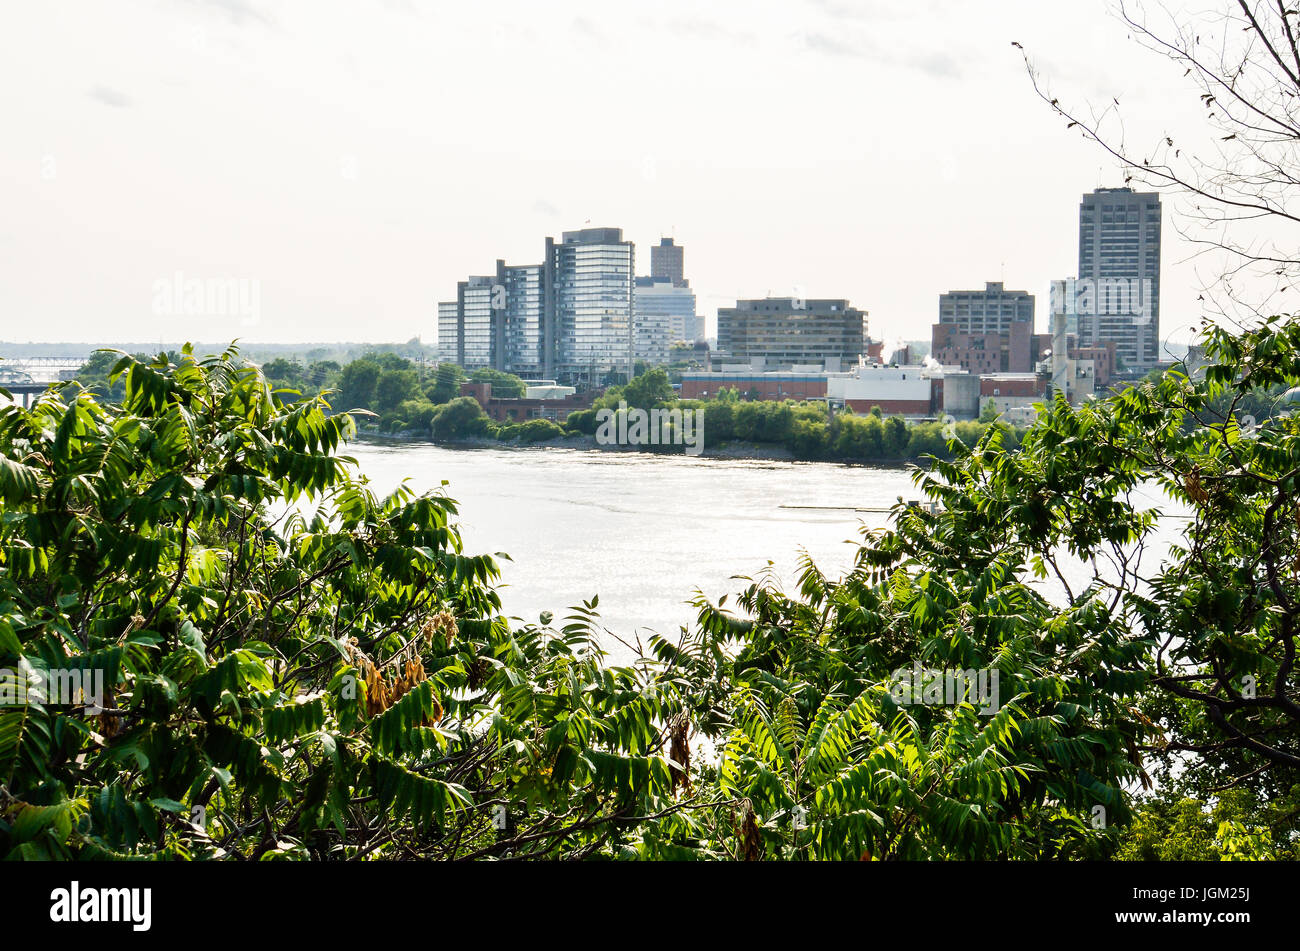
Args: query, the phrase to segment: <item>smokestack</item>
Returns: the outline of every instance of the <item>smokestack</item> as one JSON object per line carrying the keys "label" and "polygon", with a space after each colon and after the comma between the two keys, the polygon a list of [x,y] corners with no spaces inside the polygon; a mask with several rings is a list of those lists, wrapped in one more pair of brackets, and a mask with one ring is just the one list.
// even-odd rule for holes
{"label": "smokestack", "polygon": [[1060,302],[1052,310],[1051,318],[1052,348],[1051,384],[1053,400],[1057,391],[1065,394],[1069,399],[1068,380],[1068,357],[1066,337],[1067,315],[1073,308],[1074,289],[1070,281],[1057,282],[1062,288],[1062,293],[1052,295],[1055,302]]}

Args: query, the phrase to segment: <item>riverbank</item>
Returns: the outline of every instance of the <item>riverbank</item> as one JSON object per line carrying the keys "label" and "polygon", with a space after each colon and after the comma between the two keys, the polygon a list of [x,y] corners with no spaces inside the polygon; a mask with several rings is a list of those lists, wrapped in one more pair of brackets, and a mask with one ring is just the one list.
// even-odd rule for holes
{"label": "riverbank", "polygon": [[[409,444],[430,445],[448,449],[561,449],[590,452],[664,456],[685,454],[683,447],[674,446],[659,448],[599,444],[594,436],[570,435],[534,442],[526,442],[519,440],[503,441],[488,437],[463,437],[452,440],[434,441],[426,437],[406,433],[390,434],[371,431],[359,431],[356,440],[378,445],[391,444]],[[728,441],[704,448],[698,455],[710,459],[796,462],[800,460],[785,446],[739,441]],[[890,460],[866,461],[872,466],[900,467],[906,465],[910,460]],[[855,459],[853,463],[825,460],[833,464],[861,464]]]}

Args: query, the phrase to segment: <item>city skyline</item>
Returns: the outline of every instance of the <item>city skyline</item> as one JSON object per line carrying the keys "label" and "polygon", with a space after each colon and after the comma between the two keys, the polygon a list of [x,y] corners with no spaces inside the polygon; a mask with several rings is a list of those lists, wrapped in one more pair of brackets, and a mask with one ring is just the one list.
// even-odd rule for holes
{"label": "city skyline", "polygon": [[[941,363],[983,373],[1028,373],[1038,364],[1045,341],[1060,329],[1069,340],[1070,359],[1100,359],[1105,366],[1098,377],[1108,380],[1113,362],[1129,370],[1147,370],[1159,362],[1162,206],[1159,194],[1115,186],[1084,193],[1079,204],[1078,278],[1052,281],[1045,320],[1040,326],[1035,295],[1023,290],[1006,290],[1003,282],[986,282],[984,290],[950,290],[939,295],[939,321],[933,325],[929,353]],[[549,288],[561,284],[549,237],[544,267],[508,267],[498,259],[496,277],[472,277],[458,285],[457,301],[438,303],[438,346],[439,358],[469,367],[489,367],[535,377],[539,370],[549,378],[565,361],[565,353],[539,357],[545,327],[573,321]],[[632,294],[630,333],[627,323],[597,329],[611,352],[627,349],[628,359],[654,366],[671,363],[671,343],[704,341],[703,333],[689,334],[684,328],[696,325],[695,296],[684,276],[684,246],[669,237],[650,247],[651,276],[634,276],[635,242],[624,241],[621,228],[591,228],[563,234],[563,244],[617,243],[616,255],[627,264],[615,274],[595,273],[589,296],[604,300],[612,288],[616,304]],[[774,318],[788,340],[776,347],[732,353],[740,313],[786,310],[790,316],[812,318],[816,313],[804,299],[769,296],[718,308],[715,362],[773,355],[797,362],[853,363],[864,356],[870,339],[863,320],[857,349],[802,347],[798,359],[783,351],[810,330],[809,321]],[[509,273],[536,272],[536,292],[525,300],[511,291]],[[512,335],[530,339],[530,357],[505,343]],[[829,320],[849,303],[842,298],[820,318]],[[467,288],[476,288],[483,306],[470,306]],[[663,296],[667,292],[682,294],[687,309]],[[877,339],[875,353],[901,349]],[[598,368],[605,373],[615,369],[617,359],[606,359]],[[571,334],[556,336],[562,350],[571,347]],[[469,344],[477,336],[495,341],[476,349]],[[1057,312],[1066,315],[1064,326],[1057,328]],[[1065,286],[1070,287],[1070,301],[1062,299]]]}
{"label": "city skyline", "polygon": [[617,367],[630,371],[636,361],[665,365],[674,343],[702,341],[695,306],[695,296],[684,276],[684,248],[667,237],[650,249],[650,275],[636,275],[635,243],[624,239],[621,229],[599,227],[562,232],[561,241],[546,237],[542,265],[510,265],[498,258],[494,275],[475,275],[457,283],[456,300],[439,301],[436,345],[439,359],[469,367],[485,367],[533,378],[607,373]]}
{"label": "city skyline", "polygon": [[[847,297],[872,312],[873,334],[887,341],[927,338],[936,293],[998,280],[1038,295],[1074,268],[1078,194],[1123,183],[1123,172],[1061,123],[1034,94],[1015,43],[1021,43],[1060,95],[1101,105],[1119,97],[1127,120],[1154,133],[1200,121],[1196,102],[1178,97],[1180,74],[1132,43],[1100,2],[1051,9],[1018,0],[985,12],[931,2],[903,12],[876,3],[722,4],[706,19],[685,2],[660,3],[651,15],[579,1],[545,13],[519,3],[435,10],[416,4],[378,4],[363,22],[298,2],[272,7],[247,0],[193,1],[106,9],[82,4],[75,16],[41,8],[19,9],[0,44],[0,75],[46,76],[44,85],[10,81],[0,91],[10,122],[0,179],[7,200],[0,240],[8,265],[0,275],[0,337],[18,340],[231,339],[259,342],[433,339],[439,300],[487,261],[533,261],[536,235],[593,226],[619,227],[643,248],[668,235],[691,247],[691,285],[712,337],[718,308],[763,296]],[[573,122],[549,123],[523,109],[492,111],[485,104],[533,94],[471,64],[473,37],[514,62],[565,92],[568,61],[623,81],[582,84],[584,107]],[[257,282],[257,315],[158,312],[152,288],[177,274]],[[1183,248],[1166,253],[1162,332],[1178,341],[1198,318],[1196,280]],[[627,125],[613,106],[662,93],[674,108]],[[64,41],[54,47],[24,40],[53,32]]]}

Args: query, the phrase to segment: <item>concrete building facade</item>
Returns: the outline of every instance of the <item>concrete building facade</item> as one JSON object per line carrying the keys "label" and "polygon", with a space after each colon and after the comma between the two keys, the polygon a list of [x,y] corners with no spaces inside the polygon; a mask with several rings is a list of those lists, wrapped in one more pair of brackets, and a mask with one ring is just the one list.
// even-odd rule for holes
{"label": "concrete building facade", "polygon": [[863,364],[844,374],[829,374],[827,381],[827,396],[834,402],[840,402],[857,413],[867,413],[877,406],[884,415],[896,415],[921,418],[934,415],[936,403],[936,381],[942,379],[941,375],[930,372],[927,367]]}
{"label": "concrete building facade", "polygon": [[827,375],[820,372],[756,372],[751,370],[701,373],[686,373],[682,375],[680,395],[683,399],[707,399],[715,397],[724,389],[734,389],[743,398],[776,401],[822,399],[827,396]]}
{"label": "concrete building facade", "polygon": [[993,402],[997,412],[1010,422],[1021,424],[1032,420],[1036,415],[1035,404],[1044,402],[1047,396],[1048,380],[1045,376],[1034,373],[1006,373],[982,376],[980,380],[980,411],[982,415],[989,402]]}
{"label": "concrete building facade", "polygon": [[972,373],[1027,372],[1032,369],[1032,341],[1035,317],[1035,297],[1024,290],[1006,290],[1002,282],[987,282],[984,290],[951,291],[939,296],[939,321],[932,326],[931,355],[940,364],[962,367]]}
{"label": "concrete building facade", "polygon": [[439,361],[462,365],[463,357],[460,332],[459,310],[457,301],[438,302],[437,309],[437,351]]}
{"label": "concrete building facade", "polygon": [[460,395],[473,397],[493,421],[500,423],[524,422],[531,419],[548,419],[562,424],[572,412],[589,408],[595,399],[595,392],[579,393],[569,392],[564,395],[542,397],[529,395],[522,398],[506,398],[493,396],[491,383],[464,382],[460,386]]}
{"label": "concrete building facade", "polygon": [[855,365],[864,354],[868,342],[866,312],[852,307],[846,299],[764,298],[737,301],[736,306],[718,309],[718,352],[714,362],[746,363],[775,370],[786,369],[798,365],[819,365],[832,372]]}
{"label": "concrete building facade", "polygon": [[846,372],[821,372],[807,368],[788,372],[741,369],[719,372],[682,374],[681,397],[688,399],[711,399],[727,388],[735,390],[742,399],[774,400],[827,400],[832,406],[846,406],[858,413],[868,413],[877,406],[886,415],[899,415],[915,419],[934,418],[948,412],[960,419],[974,418],[979,410],[980,378],[956,367],[861,364]]}
{"label": "concrete building facade", "polygon": [[634,298],[635,303],[634,350],[636,359],[655,365],[670,362],[670,351],[675,343],[694,343],[697,337],[696,297],[687,283],[675,284],[668,278],[652,277],[636,277]]}

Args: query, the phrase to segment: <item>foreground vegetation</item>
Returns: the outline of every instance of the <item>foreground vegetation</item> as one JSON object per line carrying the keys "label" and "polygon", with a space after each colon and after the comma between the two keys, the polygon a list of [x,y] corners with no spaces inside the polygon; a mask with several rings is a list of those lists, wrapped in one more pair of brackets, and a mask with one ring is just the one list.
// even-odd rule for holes
{"label": "foreground vegetation", "polygon": [[[765,577],[747,579],[734,602],[697,601],[692,629],[649,640],[618,666],[605,655],[596,602],[520,625],[501,616],[493,559],[463,551],[453,502],[439,494],[375,496],[340,449],[356,427],[319,397],[288,399],[235,353],[142,360],[122,354],[107,376],[120,401],[66,384],[27,409],[0,410],[0,662],[10,702],[0,708],[0,855],[12,857],[857,859],[1151,857],[1294,857],[1297,831],[1297,629],[1300,439],[1296,416],[1281,411],[1252,431],[1216,408],[1299,382],[1300,323],[1278,320],[1240,336],[1209,332],[1211,364],[1201,379],[1174,371],[1104,402],[1051,406],[1013,452],[996,425],[916,477],[941,510],[898,509],[892,530],[865,534],[852,571],[833,580],[805,562],[794,594]],[[909,703],[892,689],[894,672],[920,662],[930,668],[998,671],[998,709],[981,712],[968,695],[948,704]],[[43,667],[105,670],[103,710],[56,704],[16,688]],[[1138,560],[1156,519],[1133,490],[1157,486],[1188,507],[1186,535],[1161,566]],[[1089,582],[1066,584],[1065,556],[1093,565]],[[1060,579],[1061,595],[1045,597],[1044,580]]]}

